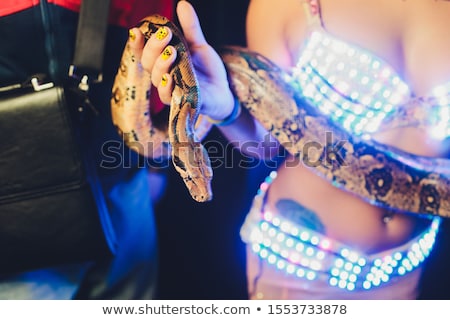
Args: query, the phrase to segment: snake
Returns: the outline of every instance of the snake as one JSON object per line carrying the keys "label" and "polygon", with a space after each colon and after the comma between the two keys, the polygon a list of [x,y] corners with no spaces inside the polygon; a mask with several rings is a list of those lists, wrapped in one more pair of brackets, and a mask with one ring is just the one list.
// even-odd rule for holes
{"label": "snake", "polygon": [[[394,211],[430,216],[450,217],[450,159],[419,156],[401,150],[397,148],[351,134],[322,114],[305,101],[291,81],[288,72],[263,55],[243,47],[235,46],[221,47],[219,52],[228,74],[230,87],[243,109],[256,119],[289,153],[312,165],[306,166],[333,185],[355,195],[368,203]],[[195,129],[181,127],[170,122],[177,120],[169,115],[169,134],[165,131],[158,135],[152,134],[156,130],[149,118],[148,100],[144,106],[130,104],[129,108],[139,110],[142,114],[131,118],[119,107],[121,96],[116,99],[117,118],[126,119],[128,124],[125,126],[117,122],[120,132],[126,132],[159,145],[171,145],[173,150],[186,134]],[[164,25],[172,28],[176,42],[180,44],[178,51],[183,53],[171,72],[175,75],[175,89],[172,97],[170,115],[173,107],[177,113],[191,113],[193,107],[197,112],[200,105],[194,104],[183,105],[193,91],[199,90],[195,81],[190,82],[195,76],[191,62],[182,60],[190,59],[182,34],[175,25],[165,20]],[[209,183],[212,175],[207,160],[198,164],[206,166],[197,173],[190,172],[191,168],[186,166],[179,170],[192,196],[208,187],[198,185]],[[119,92],[126,92],[130,86],[145,82],[133,75],[124,73],[119,69],[116,81]],[[333,133],[333,141],[323,144],[315,143],[315,159],[313,163],[304,149],[312,142],[321,141],[325,133]],[[161,22],[151,17],[143,20],[144,30],[154,32]],[[121,69],[128,69],[131,57],[124,54]],[[186,162],[187,154],[178,154],[179,161]],[[186,175],[197,181],[193,184],[186,183]],[[188,153],[196,156],[196,150],[192,149]],[[128,143],[136,141],[136,138],[128,138]],[[187,77],[183,82],[176,77]],[[146,83],[142,90],[149,90]],[[184,124],[192,126],[192,121]],[[194,184],[197,189],[190,189]],[[185,82],[191,83],[187,88]],[[205,178],[200,176],[207,172]]]}
{"label": "snake", "polygon": [[142,19],[137,25],[147,41],[160,27],[166,27],[172,29],[173,35],[170,43],[177,51],[177,58],[169,74],[175,82],[169,110],[165,110],[153,115],[150,102],[152,86],[150,73],[144,70],[131,49],[130,44],[131,38],[126,42],[112,88],[111,107],[112,122],[127,146],[131,149],[146,157],[157,159],[171,158],[175,168],[183,180],[193,199],[199,202],[210,201],[213,197],[211,185],[213,174],[208,154],[201,141],[208,133],[213,125],[200,113],[201,99],[198,82],[193,67],[187,44],[178,27],[171,21],[163,16],[155,14]]}

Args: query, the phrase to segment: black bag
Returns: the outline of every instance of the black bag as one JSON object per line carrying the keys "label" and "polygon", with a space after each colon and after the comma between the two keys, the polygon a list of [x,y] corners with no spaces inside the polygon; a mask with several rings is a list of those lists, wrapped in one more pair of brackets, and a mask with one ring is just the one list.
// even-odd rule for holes
{"label": "black bag", "polygon": [[[76,80],[70,87],[55,86],[51,83],[41,83],[37,76],[24,85],[14,85],[0,89],[0,243],[0,273],[2,274],[71,263],[78,263],[102,258],[112,254],[112,247],[106,239],[98,207],[91,186],[96,177],[95,169],[83,152],[83,142],[87,133],[83,129],[81,108],[88,106],[86,77],[78,78],[73,75]],[[105,2],[109,5],[109,1],[97,1],[83,1],[80,16],[80,24],[89,25],[95,15],[87,6],[101,3],[98,9],[105,10]],[[79,26],[77,37],[77,50],[82,47],[79,43],[82,26]],[[91,51],[85,46],[84,52],[91,56],[96,50]],[[83,70],[96,71],[92,66],[88,66]],[[92,12],[90,20],[86,18],[89,14],[82,14],[88,11]],[[97,14],[95,24],[102,23]],[[81,36],[86,41],[94,41],[94,39]],[[106,26],[107,13],[102,25]],[[96,36],[101,38],[106,35],[101,33]],[[100,43],[100,53],[104,50]],[[77,66],[84,64],[75,62]],[[90,63],[95,60],[87,59]]]}

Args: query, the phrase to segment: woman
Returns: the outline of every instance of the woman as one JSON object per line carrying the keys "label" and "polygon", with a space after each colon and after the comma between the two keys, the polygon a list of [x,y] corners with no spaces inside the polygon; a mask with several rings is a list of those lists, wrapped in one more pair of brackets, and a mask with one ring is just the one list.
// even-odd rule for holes
{"label": "woman", "polygon": [[[399,252],[406,255],[415,244],[428,234],[436,234],[439,225],[437,218],[433,221],[416,215],[397,213],[374,206],[336,187],[313,173],[305,162],[293,166],[294,158],[288,154],[284,163],[262,186],[263,196],[256,196],[254,205],[242,230],[243,239],[248,243],[248,280],[250,297],[257,299],[416,299],[422,266],[419,262],[398,270],[397,262],[391,264],[383,262],[397,259]],[[450,41],[446,35],[450,5],[447,1],[418,1],[366,0],[320,1],[284,0],[276,5],[270,0],[251,0],[247,18],[247,40],[249,48],[264,55],[292,74],[297,74],[303,95],[308,98],[305,88],[309,84],[307,76],[301,76],[309,63],[318,74],[323,65],[337,74],[326,72],[322,76],[334,92],[350,91],[353,99],[369,106],[375,96],[396,110],[404,105],[413,110],[427,110],[423,103],[430,97],[433,88],[446,83],[450,74]],[[190,47],[200,84],[203,101],[201,112],[209,117],[231,141],[264,141],[265,130],[246,112],[240,112],[234,102],[226,80],[226,73],[218,56],[206,42],[194,11],[187,1],[180,1],[177,10],[180,22]],[[443,156],[446,151],[444,141],[449,136],[448,122],[443,124],[444,130],[439,137],[432,136],[430,129],[437,126],[428,118],[418,126],[406,118],[406,125],[380,125],[370,121],[375,116],[362,109],[355,113],[367,119],[356,127],[337,122],[353,134],[369,134],[371,139],[419,155],[436,157]],[[144,46],[142,35],[138,34],[134,45],[145,69],[152,73],[152,82],[158,89],[161,100],[166,103],[170,101],[172,81],[168,75],[169,66],[176,59],[176,53],[170,46],[165,50],[171,38],[171,30],[163,29]],[[304,237],[281,245],[281,250],[294,247],[298,249],[290,259],[296,261],[296,267],[289,268],[282,254],[271,255],[269,250],[261,249],[260,243],[286,237],[290,231],[274,230],[283,223],[287,223]],[[381,72],[389,78],[389,83],[375,84]],[[272,152],[261,143],[260,156],[270,156]],[[263,234],[270,226],[275,226],[272,236]],[[309,103],[320,109],[320,104],[311,99]],[[379,87],[374,91],[367,91],[367,85]],[[330,44],[340,52],[334,56]],[[251,238],[255,231],[262,239]],[[368,67],[364,62],[377,61]],[[343,59],[342,50],[350,59]],[[219,102],[215,96],[224,97]],[[374,271],[366,266],[378,268]]]}

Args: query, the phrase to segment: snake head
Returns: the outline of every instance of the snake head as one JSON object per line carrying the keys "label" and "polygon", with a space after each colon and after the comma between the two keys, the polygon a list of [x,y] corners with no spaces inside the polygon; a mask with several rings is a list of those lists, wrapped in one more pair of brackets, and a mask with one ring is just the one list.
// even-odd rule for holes
{"label": "snake head", "polygon": [[[206,202],[212,200],[212,193],[211,182],[213,174],[209,159],[206,154],[206,151],[202,145],[198,144],[196,148],[188,150],[185,147],[184,150],[176,150],[174,155],[171,157],[175,168],[183,180],[192,198],[198,202]],[[177,154],[179,152],[189,152],[190,154],[182,158],[189,159],[189,164],[184,163]]]}
{"label": "snake head", "polygon": [[186,186],[187,186],[191,196],[195,201],[200,202],[206,202],[212,200],[212,192],[211,188],[210,181],[205,181],[199,184],[194,183],[195,179],[188,179],[188,181],[184,179]]}

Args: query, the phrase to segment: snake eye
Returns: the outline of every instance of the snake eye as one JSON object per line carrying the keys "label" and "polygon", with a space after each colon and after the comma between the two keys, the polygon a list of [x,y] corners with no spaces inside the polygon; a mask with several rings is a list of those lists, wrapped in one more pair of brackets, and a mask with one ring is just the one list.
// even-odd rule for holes
{"label": "snake eye", "polygon": [[123,63],[121,63],[119,69],[120,67],[120,72],[124,73],[125,74],[127,70],[127,66]]}
{"label": "snake eye", "polygon": [[121,98],[120,90],[117,87],[114,91],[113,96],[114,101],[117,105],[120,102]]}

